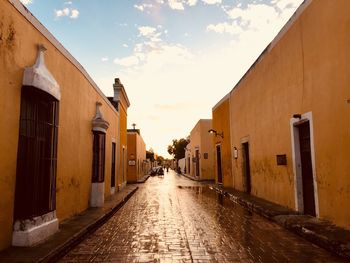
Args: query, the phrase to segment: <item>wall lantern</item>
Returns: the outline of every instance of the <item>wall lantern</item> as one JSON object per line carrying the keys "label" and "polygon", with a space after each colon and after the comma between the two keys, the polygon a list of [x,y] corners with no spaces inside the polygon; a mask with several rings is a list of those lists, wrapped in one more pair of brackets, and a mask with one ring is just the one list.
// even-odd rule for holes
{"label": "wall lantern", "polygon": [[215,134],[216,138],[217,136],[221,136],[221,138],[224,138],[223,133],[224,132],[220,133],[213,129],[211,129],[207,131],[210,132],[208,133]]}
{"label": "wall lantern", "polygon": [[236,160],[238,157],[238,150],[235,146],[233,149],[233,155]]}

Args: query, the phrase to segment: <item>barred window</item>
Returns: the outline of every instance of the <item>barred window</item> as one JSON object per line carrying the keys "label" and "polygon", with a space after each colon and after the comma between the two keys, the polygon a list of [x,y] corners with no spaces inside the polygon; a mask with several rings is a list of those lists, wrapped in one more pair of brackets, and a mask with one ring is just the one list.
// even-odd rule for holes
{"label": "barred window", "polygon": [[103,182],[104,180],[105,166],[105,133],[94,131],[93,133],[94,137],[93,146],[93,169],[92,182],[94,183],[99,182]]}
{"label": "barred window", "polygon": [[44,214],[52,211],[56,209],[56,180],[57,158],[57,144],[59,103],[54,97],[36,88],[33,87],[23,86],[21,96],[20,123],[17,162],[16,187],[15,198],[15,207],[14,214],[15,220],[20,219],[26,219]]}

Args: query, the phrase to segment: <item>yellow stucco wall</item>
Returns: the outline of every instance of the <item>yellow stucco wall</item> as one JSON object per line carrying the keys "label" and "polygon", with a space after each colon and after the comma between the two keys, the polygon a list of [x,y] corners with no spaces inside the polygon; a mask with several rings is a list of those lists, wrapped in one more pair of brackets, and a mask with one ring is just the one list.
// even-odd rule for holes
{"label": "yellow stucco wall", "polygon": [[[119,188],[120,188],[126,183],[127,177],[127,153],[128,149],[127,148],[127,111],[124,105],[120,103],[119,107],[120,121],[120,139],[119,160],[119,166],[117,180]],[[123,159],[123,155],[124,153],[124,157]]]}
{"label": "yellow stucco wall", "polygon": [[[60,85],[62,95],[60,103],[58,138],[58,152],[56,209],[58,219],[61,221],[86,209],[88,205],[91,185],[92,167],[92,144],[93,138],[91,121],[96,111],[96,100],[102,103],[101,112],[110,125],[106,135],[106,152],[105,171],[106,189],[110,188],[111,156],[111,139],[117,137],[117,124],[118,114],[108,100],[99,93],[77,67],[70,62],[61,52],[20,13],[7,1],[0,1],[0,8],[0,61],[0,115],[2,119],[0,123],[0,191],[2,195],[0,202],[0,228],[2,232],[0,236],[0,250],[11,244],[15,187],[19,118],[21,90],[24,68],[33,65],[37,56],[37,44],[44,44],[47,49],[45,56],[46,66]],[[106,197],[110,192],[106,191]]]}
{"label": "yellow stucco wall", "polygon": [[141,136],[135,132],[128,132],[127,135],[128,157],[128,161],[133,160],[135,161],[135,165],[130,165],[128,162],[127,171],[127,181],[130,182],[135,182],[141,178],[145,173],[145,168],[143,164],[144,159],[145,161],[146,155],[146,147],[144,142]]}
{"label": "yellow stucco wall", "polygon": [[[199,161],[199,165],[200,169],[199,173],[199,180],[211,180],[215,179],[215,174],[213,165],[214,157],[213,146],[212,135],[208,133],[208,130],[211,129],[211,120],[201,119],[197,123],[190,133],[190,144],[186,147],[190,149],[191,159],[190,175],[195,178],[196,174],[196,163],[192,161],[192,158],[195,157],[196,149],[199,149],[200,156]],[[204,159],[204,153],[208,153],[208,159]]]}
{"label": "yellow stucco wall", "polygon": [[[242,190],[242,140],[248,140],[250,147],[252,186],[252,194],[295,209],[295,199],[290,120],[293,114],[312,112],[313,135],[315,156],[315,167],[320,217],[328,219],[341,226],[350,228],[350,210],[346,208],[350,199],[350,164],[349,160],[350,138],[350,125],[346,125],[350,118],[350,69],[349,65],[350,57],[350,36],[348,32],[350,25],[350,2],[346,0],[331,1],[325,0],[318,0],[311,3],[284,34],[280,34],[279,41],[275,41],[249,71],[231,93],[230,100],[232,146],[239,148],[239,157],[233,164],[233,173],[236,179],[235,188]],[[287,154],[287,166],[276,166],[276,154]]]}
{"label": "yellow stucco wall", "polygon": [[214,168],[214,173],[216,177],[216,182],[218,182],[217,171],[217,164],[216,145],[221,145],[221,159],[223,182],[224,187],[234,187],[234,181],[232,175],[232,159],[230,143],[231,138],[230,131],[230,103],[229,105],[230,97],[226,96],[218,105],[213,108],[212,113],[212,129],[213,129],[220,133],[223,133],[224,137],[216,136],[213,135],[213,142],[214,162],[213,160]]}

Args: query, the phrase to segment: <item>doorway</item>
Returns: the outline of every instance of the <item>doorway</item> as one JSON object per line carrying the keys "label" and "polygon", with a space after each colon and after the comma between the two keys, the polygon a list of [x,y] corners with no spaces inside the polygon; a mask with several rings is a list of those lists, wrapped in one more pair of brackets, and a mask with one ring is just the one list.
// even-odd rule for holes
{"label": "doorway", "polygon": [[217,175],[218,184],[222,184],[222,168],[221,151],[221,145],[217,145],[216,148],[217,164]]}
{"label": "doorway", "polygon": [[247,142],[243,142],[245,143],[242,143],[243,164],[243,188],[246,193],[250,193],[251,191],[251,181],[250,166],[249,147],[249,143]]}
{"label": "doorway", "polygon": [[307,121],[298,125],[297,125],[299,136],[299,146],[301,169],[301,177],[302,189],[303,203],[304,213],[312,216],[316,216],[314,190],[313,174],[312,163],[311,151],[310,130],[310,125],[309,121]]}
{"label": "doorway", "polygon": [[200,175],[199,159],[199,151],[197,148],[195,152],[196,166],[196,177],[199,177]]}

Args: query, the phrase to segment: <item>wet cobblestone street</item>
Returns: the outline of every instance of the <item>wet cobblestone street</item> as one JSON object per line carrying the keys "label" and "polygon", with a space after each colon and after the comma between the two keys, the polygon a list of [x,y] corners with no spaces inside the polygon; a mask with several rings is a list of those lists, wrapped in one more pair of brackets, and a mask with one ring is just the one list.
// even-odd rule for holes
{"label": "wet cobblestone street", "polygon": [[249,212],[239,205],[219,195],[207,186],[189,180],[181,176],[176,175],[172,170],[163,177],[152,177],[144,184],[140,185],[140,189],[130,199],[109,221],[65,256],[60,262],[343,262],[335,256],[258,215]]}

